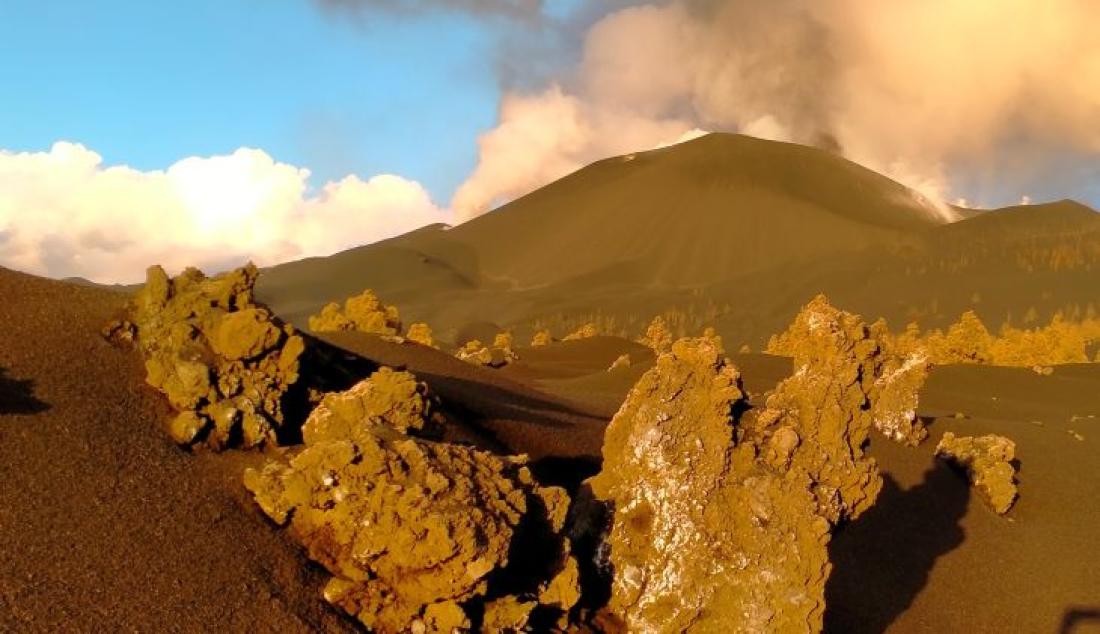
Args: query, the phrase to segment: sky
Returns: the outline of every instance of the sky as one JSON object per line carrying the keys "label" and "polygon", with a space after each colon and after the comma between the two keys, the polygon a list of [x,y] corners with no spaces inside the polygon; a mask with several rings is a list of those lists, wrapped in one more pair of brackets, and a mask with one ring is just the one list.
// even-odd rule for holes
{"label": "sky", "polygon": [[195,0],[184,3],[111,0],[13,0],[0,3],[0,265],[54,277],[80,276],[103,282],[137,282],[148,264],[218,270],[252,260],[262,265],[337,251],[404,233],[425,224],[464,222],[600,158],[665,145],[710,131],[730,131],[824,147],[903,182],[936,202],[984,206],[1069,197],[1100,207],[1100,41],[1089,26],[1100,23],[1100,6],[1089,0],[898,0],[873,4],[850,0]]}
{"label": "sky", "polygon": [[311,2],[290,0],[196,0],[172,2],[53,0],[49,2],[15,1],[0,3],[0,144],[8,151],[45,151],[58,139],[80,143],[98,152],[107,164],[125,164],[142,170],[161,169],[184,157],[228,154],[240,147],[260,148],[281,161],[309,167],[318,183],[353,174],[398,173],[422,183],[434,197],[445,200],[476,164],[476,133],[493,125],[498,93],[496,74],[485,70],[493,55],[493,25],[461,15],[429,14],[409,18],[383,14],[357,20],[321,10]]}

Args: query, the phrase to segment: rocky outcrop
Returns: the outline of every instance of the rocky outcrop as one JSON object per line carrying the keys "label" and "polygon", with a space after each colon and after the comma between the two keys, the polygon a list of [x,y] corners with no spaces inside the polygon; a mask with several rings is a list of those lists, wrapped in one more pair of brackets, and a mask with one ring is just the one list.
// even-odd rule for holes
{"label": "rocky outcrop", "polygon": [[325,597],[376,632],[444,632],[475,626],[480,618],[493,623],[526,623],[537,610],[552,621],[570,612],[579,597],[575,568],[563,530],[569,498],[563,489],[543,487],[535,483],[522,458],[497,456],[470,447],[433,442],[400,433],[428,428],[428,406],[419,387],[402,373],[382,371],[347,394],[329,396],[322,406],[329,413],[315,413],[305,427],[305,447],[287,461],[278,460],[246,473],[245,483],[264,512],[288,529],[333,576],[325,589]]}
{"label": "rocky outcrop", "polygon": [[673,341],[673,336],[667,325],[665,320],[661,315],[657,315],[648,326],[644,335],[639,339],[639,343],[653,349],[655,353],[659,354],[668,351]]}
{"label": "rocky outcrop", "polygon": [[492,346],[485,346],[481,341],[476,339],[469,341],[456,352],[456,357],[469,363],[496,368],[502,367],[519,359],[518,355],[513,348],[513,338],[510,333],[502,332],[495,336]]}
{"label": "rocky outcrop", "polygon": [[956,324],[952,324],[944,336],[938,330],[930,334],[925,343],[937,363],[948,364],[956,363],[967,364],[989,364],[992,360],[992,349],[994,338],[974,311],[965,311]]}
{"label": "rocky outcrop", "polygon": [[612,512],[596,553],[605,553],[612,576],[607,618],[627,631],[676,632],[810,632],[822,629],[825,583],[830,570],[827,548],[832,528],[842,520],[858,517],[874,503],[882,485],[876,464],[863,450],[873,424],[872,412],[883,391],[875,384],[882,351],[859,318],[834,309],[822,300],[807,307],[795,322],[802,335],[791,340],[796,373],[779,384],[758,413],[747,409],[738,371],[724,355],[718,338],[681,339],[639,380],[606,430],[602,472],[589,481],[593,496]]}
{"label": "rocky outcrop", "polygon": [[629,354],[623,354],[616,358],[614,362],[609,366],[608,370],[609,372],[621,369],[628,368],[633,364]]}
{"label": "rocky outcrop", "polygon": [[819,295],[803,308],[787,331],[770,339],[766,352],[796,358],[796,368],[800,367],[797,357],[816,354],[831,345],[820,337],[823,324],[836,331],[833,340],[851,348],[851,353],[865,359],[859,365],[860,380],[870,398],[870,419],[875,429],[896,442],[915,446],[927,437],[927,432],[917,415],[920,391],[931,367],[929,354],[923,346],[901,345],[900,340],[892,336],[883,319],[867,327],[860,317],[832,307],[824,296]]}
{"label": "rocky outcrop", "polygon": [[927,378],[930,368],[927,355],[922,349],[911,353],[904,357],[888,356],[879,368],[875,383],[877,394],[872,412],[875,428],[885,436],[893,441],[917,447],[928,435],[928,431],[917,416],[917,408],[919,401],[919,392]]}
{"label": "rocky outcrop", "polygon": [[534,347],[547,346],[554,342],[554,338],[549,330],[540,330],[534,334],[529,347]]}
{"label": "rocky outcrop", "polygon": [[[817,296],[801,310],[788,331],[788,350],[794,362],[794,374],[780,383],[768,397],[766,408],[745,426],[754,434],[765,438],[789,427],[798,438],[793,456],[814,481],[813,491],[820,514],[833,524],[843,518],[860,516],[877,497],[881,484],[875,460],[865,456],[864,447],[875,421],[875,413],[884,408],[880,380],[888,355],[860,318],[830,305],[824,296]],[[780,463],[787,461],[784,451],[779,451]]]}
{"label": "rocky outcrop", "polygon": [[494,338],[492,349],[499,357],[503,358],[505,364],[510,363],[519,359],[519,355],[514,351],[514,338],[512,333],[505,331],[497,334]]}
{"label": "rocky outcrop", "polygon": [[805,473],[790,476],[763,460],[770,445],[780,446],[786,436],[760,447],[751,441],[739,443],[735,414],[743,405],[739,374],[710,339],[681,340],[638,382],[608,428],[605,440],[603,471],[590,482],[594,495],[614,509],[605,549],[614,573],[609,611],[627,631],[678,632],[705,631],[745,632],[805,630],[822,612],[821,588],[814,588],[814,580],[824,578],[828,564],[825,549],[829,523],[817,515]]}
{"label": "rocky outcrop", "polygon": [[598,336],[598,328],[595,323],[586,323],[573,332],[564,337],[562,341],[571,341],[590,338]]}
{"label": "rocky outcrop", "polygon": [[432,329],[425,323],[418,322],[410,325],[404,339],[412,342],[429,347],[437,347],[434,338]]}
{"label": "rocky outcrop", "polygon": [[790,439],[797,435],[797,451],[793,455],[815,483],[812,488],[821,515],[833,523],[845,517],[857,517],[873,503],[881,485],[874,460],[864,455],[863,447],[874,424],[874,412],[883,405],[878,380],[887,355],[859,317],[832,307],[823,296],[818,296],[799,312],[787,333],[787,350],[793,358],[795,373],[780,383],[767,399],[765,408],[756,417],[751,433],[767,436],[788,428],[795,433],[782,432]]}
{"label": "rocky outcrop", "polygon": [[356,331],[385,336],[396,336],[401,330],[401,323],[398,310],[395,306],[383,304],[371,289],[366,289],[361,294],[347,299],[342,310],[338,303],[333,302],[324,306],[320,313],[309,318],[309,329],[314,332],[339,331]]}
{"label": "rocky outcrop", "polygon": [[936,456],[952,463],[965,470],[971,483],[990,507],[998,514],[1005,514],[1013,505],[1017,497],[1017,490],[1015,479],[1016,470],[1012,463],[1015,458],[1015,443],[1010,439],[996,435],[987,435],[979,437],[964,436],[958,437],[946,431],[936,448]]}
{"label": "rocky outcrop", "polygon": [[148,383],[164,393],[173,407],[181,413],[169,424],[170,434],[182,445],[201,441],[215,448],[230,446],[252,447],[274,440],[285,421],[284,398],[298,379],[300,358],[305,350],[305,342],[289,325],[280,325],[267,310],[253,303],[253,287],[258,271],[251,265],[209,279],[196,269],[189,269],[171,279],[159,265],[148,269],[146,285],[136,294],[131,311],[138,344],[145,357]]}
{"label": "rocky outcrop", "polygon": [[411,373],[382,367],[367,379],[358,383],[348,390],[326,394],[320,403],[310,414],[302,429],[304,441],[307,445],[326,438],[353,438],[364,428],[386,427],[402,434],[426,438],[441,438],[445,422],[437,401],[430,394],[426,384],[418,381]]}
{"label": "rocky outcrop", "polygon": [[455,356],[459,359],[475,365],[488,366],[492,366],[494,362],[493,354],[489,347],[485,346],[480,340],[475,339],[469,341],[456,352]]}

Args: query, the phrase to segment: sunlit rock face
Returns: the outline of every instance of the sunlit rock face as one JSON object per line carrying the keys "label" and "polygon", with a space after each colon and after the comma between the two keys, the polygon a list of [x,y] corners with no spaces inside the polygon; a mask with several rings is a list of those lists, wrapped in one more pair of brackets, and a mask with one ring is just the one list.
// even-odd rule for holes
{"label": "sunlit rock face", "polygon": [[536,347],[547,346],[554,342],[554,339],[550,331],[545,329],[538,331],[534,334],[530,343],[530,347]]}
{"label": "sunlit rock face", "polygon": [[903,336],[896,337],[891,334],[882,320],[868,327],[860,317],[833,307],[824,296],[819,295],[802,309],[788,329],[768,342],[767,353],[793,357],[797,374],[810,362],[822,367],[840,362],[846,369],[845,381],[850,388],[859,382],[859,390],[849,390],[847,395],[837,394],[830,398],[847,399],[844,404],[848,408],[864,394],[869,406],[869,418],[874,428],[893,441],[915,446],[927,437],[927,431],[916,415],[920,389],[926,380],[931,366],[929,353],[925,346],[912,344]]}
{"label": "sunlit rock face", "polygon": [[302,436],[307,445],[320,440],[338,438],[353,438],[367,430],[377,427],[387,427],[399,433],[426,438],[441,438],[445,423],[435,399],[430,395],[427,385],[408,372],[383,367],[346,391],[326,394],[309,416],[302,428]]}
{"label": "sunlit rock face", "polygon": [[430,347],[436,347],[432,329],[427,324],[418,322],[410,325],[406,334],[405,339],[411,342]]}
{"label": "sunlit rock face", "polygon": [[1006,437],[995,435],[987,435],[978,437],[966,436],[957,437],[952,432],[946,432],[936,448],[936,456],[948,461],[965,470],[971,483],[994,512],[1004,514],[1008,512],[1017,498],[1017,488],[1015,478],[1016,470],[1012,463],[1015,458],[1015,443]]}
{"label": "sunlit rock face", "polygon": [[725,361],[712,339],[678,341],[636,385],[608,429],[604,449],[604,469],[590,483],[596,497],[613,507],[613,518],[605,546],[613,576],[609,612],[626,630],[644,632],[719,631],[735,632],[808,631],[821,626],[829,522],[818,514],[807,474],[792,469],[772,467],[765,457],[767,450],[784,442],[739,442],[734,414],[743,403],[737,369]]}
{"label": "sunlit rock face", "polygon": [[673,337],[664,318],[658,314],[647,327],[646,331],[638,342],[652,349],[658,354],[668,351],[673,341]]}
{"label": "sunlit rock face", "polygon": [[[284,397],[298,379],[299,365],[306,344],[291,326],[278,324],[269,311],[253,304],[253,288],[258,271],[250,265],[209,279],[196,269],[189,269],[171,279],[160,266],[149,268],[146,284],[135,297],[131,312],[137,343],[146,358],[147,382],[165,394],[172,406],[181,412],[170,424],[170,433],[181,445],[202,442],[216,449],[229,446],[252,447],[274,441],[285,420]],[[117,334],[121,326],[109,328]]]}
{"label": "sunlit rock face", "polygon": [[903,401],[913,382],[883,379],[884,351],[859,318],[832,308],[823,298],[808,305],[796,320],[786,344],[795,361],[795,374],[779,384],[759,411],[748,411],[737,370],[724,355],[720,341],[712,337],[678,340],[636,384],[605,432],[603,471],[588,482],[594,496],[611,511],[600,550],[612,579],[607,618],[618,626],[638,632],[813,632],[822,629],[825,583],[831,569],[827,549],[832,528],[841,521],[859,516],[875,502],[882,485],[877,466],[863,451],[878,411],[889,410],[888,401]]}
{"label": "sunlit rock face", "polygon": [[[501,457],[470,447],[429,441],[419,437],[436,432],[431,401],[411,374],[384,369],[346,392],[328,395],[303,427],[305,447],[287,459],[272,460],[263,469],[247,471],[244,482],[264,512],[288,529],[332,575],[324,596],[376,632],[445,632],[473,626],[478,618],[525,624],[536,610],[563,617],[579,600],[579,580],[563,530],[570,497],[563,489],[538,486],[520,457]],[[502,587],[501,578],[524,580],[520,587]]]}
{"label": "sunlit rock face", "polygon": [[877,393],[872,412],[875,428],[885,436],[893,441],[912,446],[917,446],[929,435],[927,430],[917,416],[917,407],[919,403],[919,392],[927,378],[931,366],[927,354],[922,351],[916,351],[904,356],[889,356],[882,364],[875,382]]}
{"label": "sunlit rock face", "polygon": [[563,339],[563,341],[572,341],[596,337],[600,334],[596,323],[586,323],[581,326],[575,331],[567,335]]}
{"label": "sunlit rock face", "polygon": [[320,313],[309,318],[309,329],[314,332],[355,331],[386,336],[397,336],[401,330],[401,322],[398,309],[394,306],[383,304],[371,289],[366,289],[361,294],[348,298],[342,307],[334,302],[325,305]]}
{"label": "sunlit rock face", "polygon": [[475,365],[499,368],[520,359],[514,348],[514,339],[512,334],[508,332],[502,332],[495,335],[491,345],[487,346],[477,339],[470,340],[463,346],[457,350],[455,356],[459,359]]}

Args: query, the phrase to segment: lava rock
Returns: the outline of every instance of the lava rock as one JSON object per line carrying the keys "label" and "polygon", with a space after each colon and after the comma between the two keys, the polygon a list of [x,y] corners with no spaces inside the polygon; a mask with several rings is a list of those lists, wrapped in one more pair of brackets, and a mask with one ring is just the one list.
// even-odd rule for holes
{"label": "lava rock", "polygon": [[951,432],[946,431],[936,448],[936,456],[952,463],[965,470],[971,483],[994,512],[1002,515],[1008,512],[1018,497],[1015,475],[1016,471],[1012,463],[1015,458],[1015,443],[1006,437],[995,435],[988,435],[977,437],[965,436],[957,437]]}

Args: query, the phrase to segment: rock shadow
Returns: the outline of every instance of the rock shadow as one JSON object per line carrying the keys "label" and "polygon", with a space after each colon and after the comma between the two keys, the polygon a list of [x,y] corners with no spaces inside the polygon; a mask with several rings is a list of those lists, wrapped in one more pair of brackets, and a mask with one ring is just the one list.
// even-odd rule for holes
{"label": "rock shadow", "polygon": [[1100,627],[1100,606],[1092,607],[1075,606],[1066,610],[1063,616],[1058,632],[1061,634],[1073,634],[1084,630],[1087,623],[1090,632],[1092,627]]}
{"label": "rock shadow", "polygon": [[35,414],[49,409],[49,405],[34,396],[34,381],[29,379],[16,379],[8,377],[6,368],[0,367],[0,415],[12,414],[23,415]]}
{"label": "rock shadow", "polygon": [[967,509],[971,493],[968,484],[945,463],[937,460],[919,485],[903,491],[892,477],[884,474],[884,487],[876,504],[860,518],[840,528],[829,546],[830,559],[834,567],[826,586],[825,632],[850,633],[881,633],[912,604],[913,600],[925,586],[935,560],[964,543],[965,533],[960,522]]}

